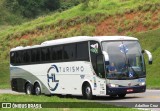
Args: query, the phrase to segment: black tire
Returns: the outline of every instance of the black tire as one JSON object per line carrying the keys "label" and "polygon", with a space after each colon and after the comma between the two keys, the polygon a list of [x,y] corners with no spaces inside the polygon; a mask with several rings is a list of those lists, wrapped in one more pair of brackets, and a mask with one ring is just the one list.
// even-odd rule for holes
{"label": "black tire", "polygon": [[41,89],[39,84],[37,82],[34,86],[34,94],[38,96],[39,95],[41,95]]}
{"label": "black tire", "polygon": [[118,94],[119,99],[120,98],[123,98],[127,95],[125,94]]}
{"label": "black tire", "polygon": [[29,83],[27,83],[25,87],[25,93],[28,95],[34,94],[33,93],[32,85]]}
{"label": "black tire", "polygon": [[88,84],[87,84],[83,87],[83,90],[82,94],[83,92],[83,96],[86,100],[87,99],[91,100],[93,98],[91,86]]}
{"label": "black tire", "polygon": [[115,94],[113,94],[108,96],[112,97],[117,97],[117,95]]}

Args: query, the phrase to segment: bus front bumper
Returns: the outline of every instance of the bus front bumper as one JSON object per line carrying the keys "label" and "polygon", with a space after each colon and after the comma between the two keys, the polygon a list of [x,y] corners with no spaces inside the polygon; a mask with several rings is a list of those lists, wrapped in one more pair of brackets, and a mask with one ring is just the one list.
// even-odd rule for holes
{"label": "bus front bumper", "polygon": [[138,93],[145,92],[146,88],[146,84],[145,86],[137,86],[123,87],[116,87],[112,88],[114,87],[108,87],[107,85],[107,93],[106,91],[107,95],[111,95],[124,94],[134,93]]}

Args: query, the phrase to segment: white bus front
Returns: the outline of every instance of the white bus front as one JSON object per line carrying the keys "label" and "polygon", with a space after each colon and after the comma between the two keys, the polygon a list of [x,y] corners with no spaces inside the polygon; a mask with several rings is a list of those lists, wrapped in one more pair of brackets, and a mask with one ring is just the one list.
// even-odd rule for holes
{"label": "white bus front", "polygon": [[[93,64],[94,61],[92,60],[92,63],[93,67],[100,78],[106,78],[106,93],[107,95],[123,97],[127,94],[130,93],[136,93],[145,92],[146,88],[146,72],[144,59],[143,54],[143,52],[138,41],[136,40],[125,40],[121,41],[102,41],[101,44],[101,48],[103,55],[101,56],[100,57],[98,53],[96,59],[96,68],[94,68],[94,63]],[[93,45],[91,42],[91,55],[92,59],[93,59],[93,53],[92,48]],[[95,43],[94,43],[95,46],[97,44]],[[149,59],[152,60],[152,58]],[[105,74],[105,75],[103,74],[104,72]],[[104,65],[104,69],[103,67]]]}
{"label": "white bus front", "polygon": [[123,97],[128,93],[134,93],[145,92],[146,88],[146,73],[145,64],[142,52],[142,50],[138,41],[115,41],[105,42],[106,41],[102,42],[102,47],[103,51],[107,53],[108,58],[108,62],[106,61],[105,65],[107,84],[106,91],[107,89],[107,94],[115,96],[118,95],[119,97]]}

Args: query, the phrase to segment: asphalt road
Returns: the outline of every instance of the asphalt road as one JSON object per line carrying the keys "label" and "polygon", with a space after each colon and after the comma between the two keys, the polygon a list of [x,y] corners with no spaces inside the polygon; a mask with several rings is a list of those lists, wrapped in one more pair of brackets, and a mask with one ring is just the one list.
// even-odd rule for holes
{"label": "asphalt road", "polygon": [[[155,111],[160,111],[160,96],[160,90],[148,90],[144,93],[141,93],[127,94],[125,98],[112,97],[112,98],[108,96],[102,97],[97,97],[93,100],[91,101],[94,102],[99,102],[103,104],[111,104],[120,106],[124,106],[129,107],[131,105],[133,105],[132,102],[135,103],[139,104],[138,103],[139,101],[141,105],[151,105],[149,104],[157,105],[157,104],[158,103],[158,104],[158,106],[159,108],[154,108],[155,107],[149,108],[145,106],[144,107],[146,108],[141,108],[141,107],[138,109],[142,109],[146,110],[147,109]],[[25,94],[23,93],[19,93],[12,91],[9,89],[0,89],[0,94]],[[153,102],[157,102],[156,104]]]}
{"label": "asphalt road", "polygon": [[[139,109],[149,110],[156,111],[160,111],[160,90],[148,90],[144,93],[141,93],[127,94],[125,98],[112,97],[112,98],[108,96],[95,98],[95,100],[94,101],[103,103],[104,104],[111,104],[120,106],[124,106],[128,107],[131,106],[135,106],[136,104],[139,105],[139,104],[144,106],[146,108],[143,108],[139,107]],[[159,108],[155,108],[154,109],[154,105],[156,107],[157,104]],[[149,107],[149,109],[147,105],[151,105]]]}

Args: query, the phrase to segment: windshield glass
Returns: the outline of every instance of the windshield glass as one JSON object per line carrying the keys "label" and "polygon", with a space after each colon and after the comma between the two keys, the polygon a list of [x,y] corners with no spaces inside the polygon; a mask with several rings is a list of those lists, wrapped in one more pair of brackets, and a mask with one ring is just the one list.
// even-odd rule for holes
{"label": "windshield glass", "polygon": [[114,41],[110,42],[102,42],[102,46],[104,51],[108,53],[109,57],[109,65],[106,66],[107,74],[107,76],[105,77],[112,79],[133,79],[146,76],[145,75],[145,73],[144,60],[141,52],[141,48],[138,41]]}

